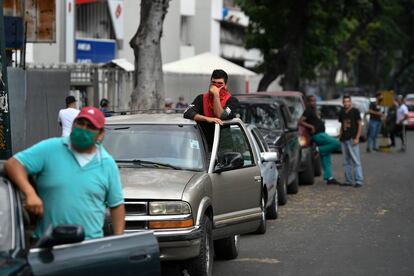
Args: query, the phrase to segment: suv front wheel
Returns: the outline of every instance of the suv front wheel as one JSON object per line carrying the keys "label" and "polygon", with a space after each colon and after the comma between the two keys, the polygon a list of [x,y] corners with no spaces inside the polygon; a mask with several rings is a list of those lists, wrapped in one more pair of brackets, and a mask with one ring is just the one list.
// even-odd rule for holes
{"label": "suv front wheel", "polygon": [[212,236],[212,225],[211,221],[209,217],[205,215],[202,222],[201,227],[202,235],[202,239],[200,247],[200,254],[196,258],[189,260],[188,265],[188,271],[190,275],[203,276],[211,276],[212,272],[214,253],[213,241]]}

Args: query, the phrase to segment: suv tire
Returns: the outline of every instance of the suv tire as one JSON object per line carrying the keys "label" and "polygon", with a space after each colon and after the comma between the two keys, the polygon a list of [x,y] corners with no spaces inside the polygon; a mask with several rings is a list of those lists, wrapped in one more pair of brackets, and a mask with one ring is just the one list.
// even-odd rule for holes
{"label": "suv tire", "polygon": [[313,185],[314,183],[315,170],[314,170],[312,157],[311,154],[308,154],[307,156],[306,165],[305,169],[299,173],[299,183],[302,185]]}
{"label": "suv tire", "polygon": [[277,189],[278,191],[278,204],[281,205],[281,206],[286,204],[287,202],[287,183],[286,179],[279,178],[278,181]]}
{"label": "suv tire", "polygon": [[258,234],[265,234],[266,232],[266,212],[267,211],[266,206],[266,202],[263,194],[262,193],[261,202],[261,220],[260,225],[256,231],[253,233]]}
{"label": "suv tire", "polygon": [[238,254],[239,247],[238,242],[239,244],[239,237],[238,235],[234,235],[232,236],[227,238],[216,240],[214,243],[214,250],[217,258],[222,259],[229,260],[237,258]]}
{"label": "suv tire", "polygon": [[267,209],[266,215],[267,219],[277,219],[278,217],[278,192],[276,187],[276,191],[271,204]]}
{"label": "suv tire", "polygon": [[201,225],[202,237],[199,256],[196,257],[188,261],[187,269],[190,275],[203,276],[212,276],[212,269],[213,265],[214,251],[212,235],[212,224],[210,218],[204,214],[203,220]]}
{"label": "suv tire", "polygon": [[299,180],[298,175],[296,172],[295,177],[293,181],[287,188],[287,192],[290,194],[296,194],[298,193],[299,185]]}

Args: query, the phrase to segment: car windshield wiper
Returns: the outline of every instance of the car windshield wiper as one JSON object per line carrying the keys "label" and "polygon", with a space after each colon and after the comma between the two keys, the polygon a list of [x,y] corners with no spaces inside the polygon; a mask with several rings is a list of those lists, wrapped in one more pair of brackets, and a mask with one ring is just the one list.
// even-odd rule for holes
{"label": "car windshield wiper", "polygon": [[145,167],[167,168],[170,168],[176,170],[182,170],[182,168],[166,163],[150,161],[135,159],[131,159],[133,160],[116,160],[116,162],[121,163],[132,163],[135,165],[137,165]]}

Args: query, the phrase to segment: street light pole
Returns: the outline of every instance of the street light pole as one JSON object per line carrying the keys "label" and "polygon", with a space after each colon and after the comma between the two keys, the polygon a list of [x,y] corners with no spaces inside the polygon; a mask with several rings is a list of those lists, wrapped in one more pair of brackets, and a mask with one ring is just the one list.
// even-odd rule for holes
{"label": "street light pole", "polygon": [[10,123],[10,114],[8,94],[7,75],[7,66],[8,61],[6,56],[5,47],[5,32],[4,28],[3,5],[3,0],[0,0],[0,159],[6,159],[12,156],[11,136]]}

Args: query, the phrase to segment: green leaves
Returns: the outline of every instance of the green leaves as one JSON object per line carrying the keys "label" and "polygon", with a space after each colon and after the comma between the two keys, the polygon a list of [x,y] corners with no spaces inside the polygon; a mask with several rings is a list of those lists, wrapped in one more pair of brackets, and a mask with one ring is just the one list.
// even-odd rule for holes
{"label": "green leaves", "polygon": [[[246,47],[260,49],[265,57],[264,63],[260,68],[265,73],[274,76],[284,75],[286,79],[299,79],[303,80],[315,78],[321,70],[341,70],[345,72],[353,72],[358,64],[366,68],[378,66],[382,68],[376,70],[366,70],[372,74],[382,74],[382,76],[361,77],[361,79],[376,79],[375,89],[380,89],[390,85],[390,83],[405,57],[414,57],[414,0],[310,0],[306,1],[296,0],[239,0],[238,3],[250,19],[246,40]],[[354,72],[356,76],[354,85],[358,85],[358,72]],[[395,57],[394,52],[401,52],[403,57]],[[412,66],[406,66],[406,70],[411,70]],[[275,54],[276,50],[280,50],[280,54]],[[297,67],[299,70],[290,70]],[[298,74],[290,77],[289,74]]]}

